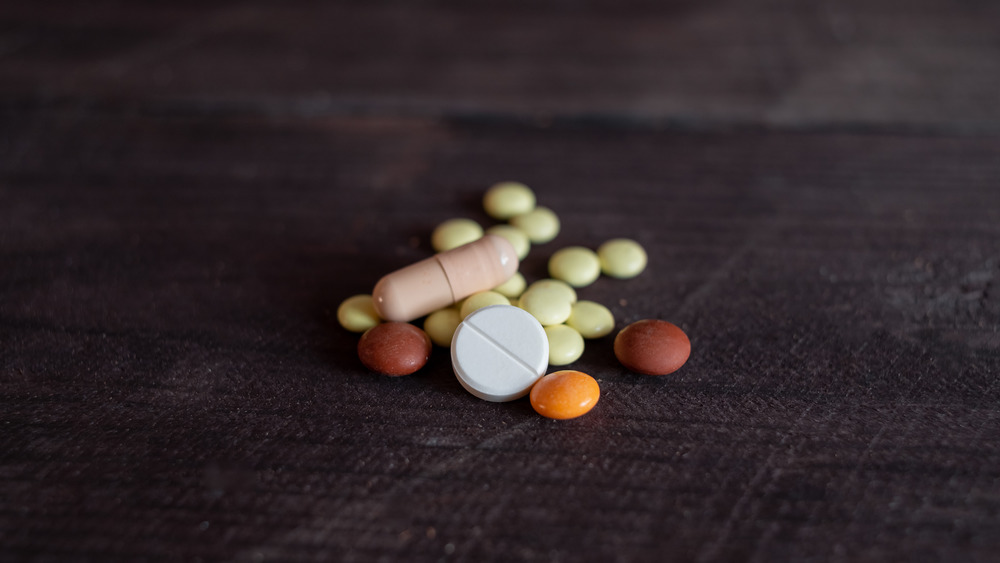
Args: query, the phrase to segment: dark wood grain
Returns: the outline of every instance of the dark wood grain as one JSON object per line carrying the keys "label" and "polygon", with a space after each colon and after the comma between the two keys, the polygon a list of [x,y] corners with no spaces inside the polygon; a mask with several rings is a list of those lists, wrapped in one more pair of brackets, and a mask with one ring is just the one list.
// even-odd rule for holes
{"label": "dark wood grain", "polygon": [[795,0],[695,2],[311,2],[216,2],[209,6],[192,2],[49,2],[7,6],[0,15],[7,39],[0,47],[0,95],[20,103],[69,105],[142,104],[207,112],[251,108],[272,113],[370,113],[430,116],[478,115],[561,116],[600,115],[616,119],[676,121],[687,124],[766,123],[785,126],[842,124],[997,131],[1000,126],[1000,48],[995,37],[1000,8],[992,1],[923,0],[902,6],[890,1],[806,2]]}
{"label": "dark wood grain", "polygon": [[[1000,137],[996,133],[996,9],[993,3],[926,1],[895,9],[886,3],[449,3],[150,3],[20,3],[0,11],[0,559],[43,561],[229,560],[572,561],[993,560],[1000,544]],[[411,376],[392,379],[367,372],[356,356],[357,337],[336,324],[335,307],[389,271],[430,255],[429,231],[442,220],[460,216],[491,224],[479,205],[484,188],[504,178],[525,181],[564,221],[557,240],[534,248],[521,271],[538,280],[555,249],[628,235],[650,251],[650,268],[633,281],[602,278],[579,294],[611,307],[619,328],[644,317],[670,320],[690,335],[693,355],[680,372],[659,378],[630,374],[613,358],[611,337],[590,342],[575,367],[597,377],[603,397],[591,414],[573,421],[542,420],[525,400],[495,405],[468,395],[453,377],[447,351],[436,347],[426,368]]]}

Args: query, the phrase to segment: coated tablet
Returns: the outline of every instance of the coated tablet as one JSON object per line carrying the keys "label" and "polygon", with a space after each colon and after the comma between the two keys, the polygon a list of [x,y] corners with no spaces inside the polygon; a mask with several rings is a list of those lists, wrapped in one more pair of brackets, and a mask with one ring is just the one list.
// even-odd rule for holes
{"label": "coated tablet", "polygon": [[536,244],[541,244],[546,243],[554,239],[558,234],[560,230],[560,222],[557,215],[550,209],[546,207],[539,206],[529,212],[515,216],[510,219],[510,224],[520,229],[527,235],[530,242]]}
{"label": "coated tablet", "polygon": [[552,277],[565,282],[574,287],[585,287],[597,280],[601,272],[601,262],[596,252],[581,246],[571,246],[562,249],[553,254],[549,262],[549,272]]}
{"label": "coated tablet", "polygon": [[428,335],[419,328],[409,323],[397,322],[387,322],[375,326],[364,333],[359,341],[358,352],[361,362],[370,370],[390,376],[408,375],[422,368],[427,362],[431,352],[432,344]]}
{"label": "coated tablet", "polygon": [[486,193],[483,201],[484,209],[491,217],[502,220],[532,211],[536,205],[536,197],[533,191],[527,186],[519,182],[501,182],[492,186]]}
{"label": "coated tablet", "polygon": [[549,343],[549,364],[555,366],[567,365],[579,359],[584,352],[585,344],[582,336],[573,328],[564,324],[543,327]]}
{"label": "coated tablet", "polygon": [[548,418],[562,420],[575,418],[583,415],[590,411],[598,402],[600,395],[600,387],[596,380],[588,374],[573,370],[564,370],[548,374],[539,380],[530,392],[530,401],[533,408],[540,414]]}
{"label": "coated tablet", "polygon": [[362,333],[382,322],[374,307],[372,296],[367,294],[361,294],[350,297],[342,302],[338,308],[337,313],[338,322],[346,329],[350,331]]}
{"label": "coated tablet", "polygon": [[492,291],[483,291],[470,296],[463,301],[459,309],[461,319],[465,318],[477,310],[483,308],[493,305],[502,304],[506,305],[509,304],[509,298],[499,293]]}
{"label": "coated tablet", "polygon": [[519,272],[517,272],[508,280],[502,284],[494,288],[493,291],[512,299],[520,297],[525,290],[527,285],[525,277]]}
{"label": "coated tablet", "polygon": [[549,347],[546,335],[541,325],[532,315],[521,309],[508,305],[494,305],[477,310],[465,318],[456,330],[452,342],[451,354],[454,372],[461,385],[472,394],[487,401],[500,402],[513,400],[526,395],[534,384],[545,372],[548,365]]}
{"label": "coated tablet", "polygon": [[424,322],[424,330],[431,339],[434,344],[443,347],[450,347],[454,333],[461,321],[460,312],[453,306],[440,309],[428,315]]}
{"label": "coated tablet", "polygon": [[600,261],[601,269],[604,274],[615,278],[624,279],[635,277],[645,269],[648,259],[646,252],[639,243],[630,239],[621,238],[610,240],[602,244],[597,251]]}
{"label": "coated tablet", "polygon": [[565,324],[575,329],[585,338],[591,339],[600,338],[609,334],[614,328],[615,323],[613,315],[607,307],[592,301],[582,300],[573,304],[571,313]]}
{"label": "coated tablet", "polygon": [[524,292],[519,299],[519,307],[529,313],[544,326],[558,325],[566,321],[571,314],[573,305],[569,300],[568,295],[557,286],[534,286]]}
{"label": "coated tablet", "polygon": [[444,252],[478,240],[484,236],[483,228],[473,220],[465,218],[454,218],[446,221],[437,226],[432,233],[431,240],[432,246],[436,252]]}
{"label": "coated tablet", "polygon": [[691,343],[686,334],[678,327],[666,321],[655,319],[647,319],[634,322],[618,333],[613,344],[615,356],[628,369],[635,372],[650,375],[665,375],[675,372],[688,360],[691,352]]}

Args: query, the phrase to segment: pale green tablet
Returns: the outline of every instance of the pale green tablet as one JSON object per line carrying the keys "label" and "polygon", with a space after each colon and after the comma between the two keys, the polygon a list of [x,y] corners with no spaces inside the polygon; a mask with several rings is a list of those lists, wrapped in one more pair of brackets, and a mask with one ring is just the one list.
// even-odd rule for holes
{"label": "pale green tablet", "polygon": [[526,281],[524,277],[520,272],[516,272],[510,279],[493,289],[493,291],[509,298],[517,298],[525,291],[526,285]]}
{"label": "pale green tablet", "polygon": [[488,306],[500,304],[509,305],[509,299],[505,296],[494,291],[485,291],[471,295],[463,301],[460,310],[460,318],[465,319],[468,315],[477,310]]}
{"label": "pale green tablet", "polygon": [[496,225],[485,230],[487,234],[494,234],[502,237],[509,241],[514,248],[519,260],[523,260],[527,255],[530,249],[530,242],[525,232],[518,228],[511,225]]}
{"label": "pale green tablet", "polygon": [[556,325],[564,322],[568,319],[572,309],[572,303],[563,289],[554,286],[546,287],[533,287],[522,294],[519,301],[519,307],[530,313],[544,326]]}
{"label": "pale green tablet", "polygon": [[566,297],[571,303],[575,303],[577,300],[577,294],[574,288],[563,281],[550,278],[546,278],[533,283],[528,287],[526,291],[536,288],[556,288],[557,291],[564,293]]}
{"label": "pale green tablet", "polygon": [[483,228],[475,221],[467,218],[454,218],[443,222],[434,229],[431,239],[433,249],[438,252],[443,252],[480,239],[484,234]]}
{"label": "pale green tablet", "polygon": [[536,204],[536,197],[533,191],[527,186],[518,182],[502,182],[492,186],[484,196],[483,203],[485,211],[492,217],[503,220],[532,211]]}
{"label": "pale green tablet", "polygon": [[597,251],[603,273],[609,276],[621,279],[625,279],[635,277],[643,271],[647,264],[647,254],[641,245],[634,240],[623,238],[608,240],[600,246]]}
{"label": "pale green tablet", "polygon": [[524,231],[531,243],[540,244],[545,243],[550,241],[558,235],[560,228],[560,223],[558,218],[552,210],[546,207],[540,206],[529,212],[515,216],[510,219],[510,224]]}
{"label": "pale green tablet", "polygon": [[573,287],[582,287],[592,284],[599,276],[601,272],[601,264],[598,255],[593,251],[587,248],[579,246],[571,246],[562,249],[553,254],[549,261],[548,267],[550,275],[554,278],[564,281]]}
{"label": "pale green tablet", "polygon": [[453,307],[446,307],[430,314],[424,321],[424,330],[436,345],[444,347],[450,347],[452,338],[455,331],[461,320],[459,311]]}
{"label": "pale green tablet", "polygon": [[607,335],[614,329],[615,321],[612,313],[607,307],[593,301],[581,300],[574,304],[569,318],[565,323],[579,332],[585,338],[591,339],[600,338]]}
{"label": "pale green tablet", "polygon": [[342,302],[338,308],[337,313],[338,322],[346,329],[353,332],[363,332],[381,323],[381,320],[376,311],[373,305],[372,296],[367,294],[360,294],[348,298]]}
{"label": "pale green tablet", "polygon": [[574,329],[566,325],[545,326],[545,331],[549,344],[549,365],[560,366],[569,364],[580,358],[585,348],[583,337]]}

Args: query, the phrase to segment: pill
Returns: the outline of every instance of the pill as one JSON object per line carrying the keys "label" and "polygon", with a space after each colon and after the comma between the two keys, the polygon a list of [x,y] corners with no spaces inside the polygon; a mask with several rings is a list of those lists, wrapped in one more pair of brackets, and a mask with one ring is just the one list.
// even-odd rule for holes
{"label": "pill", "polygon": [[431,352],[431,340],[425,332],[412,324],[399,322],[387,322],[371,328],[362,335],[358,345],[359,358],[366,367],[373,371],[392,376],[399,376],[411,374],[425,365]]}
{"label": "pill", "polygon": [[524,231],[512,225],[496,225],[486,229],[486,234],[493,234],[504,237],[511,243],[515,250],[519,259],[522,260],[526,257],[530,250],[530,241]]}
{"label": "pill", "polygon": [[488,189],[484,196],[483,203],[485,211],[492,217],[502,220],[532,211],[536,204],[536,197],[533,191],[527,186],[518,182],[500,182]]}
{"label": "pill", "polygon": [[614,316],[608,308],[601,304],[584,299],[573,304],[571,313],[565,324],[575,329],[585,338],[591,339],[600,338],[609,334],[614,328]]}
{"label": "pill", "polygon": [[547,285],[549,286],[534,286],[523,293],[519,300],[519,306],[533,316],[544,326],[557,325],[565,322],[569,317],[572,311],[572,304],[566,292],[557,286]]}
{"label": "pill", "polygon": [[520,272],[517,272],[507,281],[492,290],[509,298],[517,298],[523,293],[526,288],[526,280]]}
{"label": "pill", "polygon": [[483,228],[474,220],[463,218],[456,218],[445,221],[436,227],[432,233],[431,240],[432,246],[436,252],[444,252],[480,239],[484,234]]}
{"label": "pill", "polygon": [[574,288],[565,282],[563,281],[550,278],[546,278],[532,283],[526,290],[526,291],[538,288],[558,288],[557,290],[563,293],[570,302],[574,304],[577,300],[577,294]]}
{"label": "pill", "polygon": [[534,384],[545,372],[548,362],[548,341],[541,325],[527,312],[509,305],[494,305],[476,311],[465,318],[456,330],[452,341],[451,354],[454,373],[462,386],[472,394],[487,401],[500,402],[513,400],[526,395]]}
{"label": "pill", "polygon": [[614,351],[618,360],[629,370],[648,375],[667,375],[679,369],[688,359],[691,349],[690,342],[686,334],[678,327],[666,321],[652,319],[636,321],[619,332],[614,341]]}
{"label": "pill", "polygon": [[615,278],[624,279],[635,277],[643,271],[647,264],[647,254],[641,245],[634,240],[623,238],[608,240],[600,246],[597,251],[600,261],[601,269],[604,274]]}
{"label": "pill", "polygon": [[444,347],[450,347],[454,332],[461,321],[460,312],[453,307],[448,307],[438,310],[428,315],[424,322],[424,330],[431,339],[434,344]]}
{"label": "pill", "polygon": [[522,230],[528,237],[531,243],[540,244],[548,242],[555,238],[558,234],[560,229],[560,223],[558,218],[552,210],[546,207],[540,206],[529,212],[515,216],[510,219],[510,224]]}
{"label": "pill", "polygon": [[560,366],[569,364],[580,358],[585,348],[583,337],[574,329],[564,324],[549,326],[544,328],[549,344],[549,365]]}
{"label": "pill", "polygon": [[596,380],[588,374],[573,370],[562,370],[545,375],[535,384],[530,393],[530,402],[535,411],[548,418],[564,420],[579,417],[589,412],[598,402],[600,395],[600,388]]}
{"label": "pill", "polygon": [[582,287],[592,284],[599,276],[601,272],[600,258],[593,250],[580,246],[571,246],[559,250],[553,254],[549,261],[548,267],[550,276],[563,281],[574,287]]}
{"label": "pill", "polygon": [[510,243],[501,237],[487,234],[481,239],[410,265],[385,276],[376,285],[373,291],[373,303],[378,315],[383,319],[394,321],[409,321],[454,303],[476,292],[488,290],[506,281],[517,272],[519,262]]}
{"label": "pill", "polygon": [[339,323],[346,329],[353,332],[363,332],[382,322],[374,307],[371,295],[363,294],[350,297],[342,302],[339,306],[337,312],[337,318]]}
{"label": "pill", "polygon": [[463,319],[476,310],[492,305],[502,304],[509,305],[509,299],[505,296],[499,293],[492,291],[486,291],[475,293],[464,300],[460,308],[460,318]]}

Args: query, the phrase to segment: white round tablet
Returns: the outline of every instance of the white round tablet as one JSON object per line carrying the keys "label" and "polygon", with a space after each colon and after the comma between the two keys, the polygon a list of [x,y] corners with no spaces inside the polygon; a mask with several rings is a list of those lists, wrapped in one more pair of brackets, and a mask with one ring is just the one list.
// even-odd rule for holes
{"label": "white round tablet", "polygon": [[487,401],[499,402],[510,401],[526,395],[537,380],[543,375],[548,366],[549,347],[546,335],[540,323],[529,313],[517,307],[506,305],[494,305],[477,310],[466,317],[456,330],[452,340],[451,353],[454,372],[461,385],[472,394]]}

